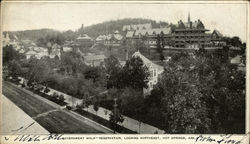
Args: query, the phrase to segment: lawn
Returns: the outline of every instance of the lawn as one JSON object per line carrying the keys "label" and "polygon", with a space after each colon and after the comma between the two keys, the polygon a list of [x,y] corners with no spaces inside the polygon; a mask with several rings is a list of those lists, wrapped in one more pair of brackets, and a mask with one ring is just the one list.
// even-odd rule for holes
{"label": "lawn", "polygon": [[[31,94],[27,92],[23,89],[16,86],[8,82],[3,82],[3,94],[8,98],[26,113],[30,116],[33,117],[37,116],[35,119],[38,123],[51,133],[100,133],[109,132],[109,131],[96,124],[76,115],[61,109],[56,109],[52,106],[41,99],[35,97]],[[55,110],[56,111],[51,111],[51,110]]]}
{"label": "lawn", "polygon": [[53,133],[103,133],[86,124],[84,124],[79,120],[78,120],[66,113],[62,111],[54,111],[45,116],[42,116],[36,119],[37,122],[50,132]]}
{"label": "lawn", "polygon": [[26,113],[30,116],[32,117],[44,112],[54,109],[53,107],[35,97],[31,95],[23,90],[19,88],[17,88],[11,84],[10,84],[7,82],[3,82],[3,94],[13,102],[19,107]]}

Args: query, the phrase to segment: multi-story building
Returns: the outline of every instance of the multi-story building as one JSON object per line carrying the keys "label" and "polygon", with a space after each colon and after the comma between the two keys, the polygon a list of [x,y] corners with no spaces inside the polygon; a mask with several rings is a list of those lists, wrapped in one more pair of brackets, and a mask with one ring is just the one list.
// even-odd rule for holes
{"label": "multi-story building", "polygon": [[200,20],[192,22],[190,19],[190,15],[188,15],[188,20],[186,23],[182,22],[182,20],[179,21],[176,28],[173,31],[173,35],[172,39],[174,42],[174,47],[179,48],[187,48],[200,47],[204,47],[210,40],[209,35],[205,33],[210,30],[205,29],[205,28],[204,24]]}
{"label": "multi-story building", "polygon": [[134,40],[139,39],[144,40],[146,44],[153,48],[154,47],[156,47],[157,37],[158,35],[162,37],[163,35],[163,37],[165,48],[194,48],[215,47],[219,47],[223,46],[222,37],[224,36],[217,30],[215,30],[211,33],[207,33],[209,30],[205,28],[205,27],[201,20],[191,21],[190,16],[190,14],[188,14],[188,18],[187,22],[183,22],[182,20],[178,21],[178,24],[170,27],[170,26],[166,28],[157,28],[139,29],[131,30],[127,31],[126,38]]}
{"label": "multi-story building", "polygon": [[152,29],[152,27],[151,23],[145,23],[147,24],[143,24],[129,25],[124,25],[122,29],[122,31],[132,31],[139,30]]}
{"label": "multi-story building", "polygon": [[145,44],[149,46],[150,47],[155,48],[155,47],[157,43],[157,36],[160,35],[164,36],[164,41],[168,42],[170,40],[171,36],[171,28],[169,27],[167,28],[156,28],[150,29],[136,30],[133,37],[135,39],[143,39]]}
{"label": "multi-story building", "polygon": [[80,36],[76,39],[76,42],[77,46],[82,47],[91,47],[93,44],[94,43],[92,38],[87,35],[88,34],[84,34]]}
{"label": "multi-story building", "polygon": [[103,45],[116,46],[120,46],[122,42],[123,38],[123,37],[117,29],[114,33],[106,35],[99,35],[96,39],[96,44]]}
{"label": "multi-story building", "polygon": [[210,41],[208,45],[209,46],[220,47],[225,45],[226,43],[222,41],[223,36],[218,30],[214,30],[210,35]]}

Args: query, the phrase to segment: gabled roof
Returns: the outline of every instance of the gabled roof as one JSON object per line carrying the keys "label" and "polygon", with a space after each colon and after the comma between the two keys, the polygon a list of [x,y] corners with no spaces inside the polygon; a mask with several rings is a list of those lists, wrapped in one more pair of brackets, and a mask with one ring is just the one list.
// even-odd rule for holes
{"label": "gabled roof", "polygon": [[106,35],[99,35],[96,39],[96,41],[99,41],[106,40]]}
{"label": "gabled roof", "polygon": [[127,38],[132,38],[135,32],[136,31],[128,31],[126,35]]}
{"label": "gabled roof", "polygon": [[147,29],[151,29],[152,27],[151,23],[147,23],[145,24],[128,25],[124,25],[122,29],[123,31],[128,30],[138,30]]}
{"label": "gabled roof", "polygon": [[96,41],[109,40],[114,40],[112,39],[118,40],[122,40],[123,36],[121,34],[117,33],[118,34],[113,34],[103,35],[99,35],[96,39]]}
{"label": "gabled roof", "polygon": [[164,34],[170,34],[171,32],[171,28],[169,27],[167,28],[158,28],[152,29],[140,30],[136,30],[134,35],[137,36],[140,34],[144,36],[144,35],[148,34],[149,35],[155,35],[153,34],[157,35],[162,33],[161,32]]}
{"label": "gabled roof", "polygon": [[113,35],[116,40],[122,40],[123,36],[119,34],[115,34]]}
{"label": "gabled roof", "polygon": [[159,73],[163,72],[164,68],[161,66],[154,63],[143,55],[138,51],[136,52],[131,56],[134,57],[140,57],[145,65],[148,67],[152,67],[157,68]]}
{"label": "gabled roof", "polygon": [[219,37],[223,37],[223,36],[218,30],[214,30],[213,33],[216,33]]}
{"label": "gabled roof", "polygon": [[84,36],[80,36],[76,39],[79,40],[91,40],[93,39],[86,34],[82,35]]}

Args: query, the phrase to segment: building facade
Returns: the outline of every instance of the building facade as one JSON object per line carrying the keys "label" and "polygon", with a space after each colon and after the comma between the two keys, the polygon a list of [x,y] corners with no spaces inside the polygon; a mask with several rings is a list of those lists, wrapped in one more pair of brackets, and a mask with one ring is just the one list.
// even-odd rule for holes
{"label": "building facade", "polygon": [[86,34],[84,34],[80,36],[76,39],[76,45],[79,47],[91,47],[94,43],[93,39]]}
{"label": "building facade", "polygon": [[223,45],[222,39],[223,35],[217,30],[215,30],[211,33],[207,33],[209,32],[208,28],[207,30],[201,20],[191,21],[190,16],[188,13],[188,18],[186,23],[181,20],[175,25],[170,26],[166,28],[152,28],[144,29],[128,30],[126,36],[127,39],[140,39],[144,40],[147,45],[152,48],[155,48],[157,44],[157,37],[159,36],[163,37],[165,48],[196,48],[217,47],[222,47]]}
{"label": "building facade", "polygon": [[152,90],[154,85],[157,84],[157,83],[159,79],[160,74],[162,74],[164,70],[165,69],[161,66],[154,63],[143,55],[138,51],[136,52],[131,56],[133,57],[137,57],[141,58],[144,64],[148,69],[150,73],[148,84],[148,88],[146,90],[144,87],[143,91],[144,95],[146,95],[150,94],[151,90]]}
{"label": "building facade", "polygon": [[117,29],[114,33],[106,35],[99,35],[96,39],[96,44],[100,45],[115,46],[120,46],[124,37],[122,36],[118,30]]}
{"label": "building facade", "polygon": [[151,23],[145,23],[147,24],[143,24],[129,25],[124,25],[122,29],[122,31],[132,31],[139,30],[152,29],[152,27]]}

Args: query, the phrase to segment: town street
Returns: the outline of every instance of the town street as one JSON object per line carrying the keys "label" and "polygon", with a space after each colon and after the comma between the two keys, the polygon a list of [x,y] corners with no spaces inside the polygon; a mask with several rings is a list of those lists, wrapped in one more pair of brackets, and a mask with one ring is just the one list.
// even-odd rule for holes
{"label": "town street", "polygon": [[8,82],[3,81],[3,94],[20,108],[26,113],[34,119],[42,126],[51,133],[112,133],[112,131],[90,120],[79,115],[63,109],[58,105],[50,101],[31,92],[24,89],[20,88],[13,84]]}

